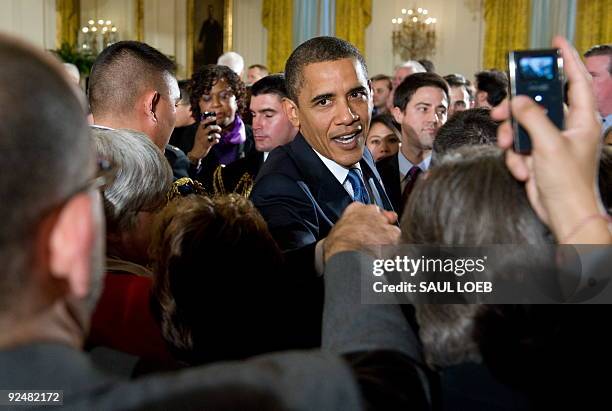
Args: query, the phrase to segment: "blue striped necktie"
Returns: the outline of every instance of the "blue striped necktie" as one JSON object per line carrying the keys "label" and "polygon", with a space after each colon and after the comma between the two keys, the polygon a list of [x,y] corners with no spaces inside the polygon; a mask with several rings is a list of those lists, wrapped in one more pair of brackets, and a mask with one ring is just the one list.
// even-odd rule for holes
{"label": "blue striped necktie", "polygon": [[347,176],[347,180],[349,181],[353,189],[353,200],[361,202],[365,204],[369,204],[369,195],[364,183],[359,174],[359,171],[355,168],[350,168]]}

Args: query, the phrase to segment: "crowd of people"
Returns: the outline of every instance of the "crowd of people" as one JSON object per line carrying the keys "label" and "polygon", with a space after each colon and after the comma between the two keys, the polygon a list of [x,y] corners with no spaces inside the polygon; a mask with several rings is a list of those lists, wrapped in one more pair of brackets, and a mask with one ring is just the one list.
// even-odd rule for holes
{"label": "crowd of people", "polygon": [[[1,113],[0,142],[7,170],[0,177],[4,225],[0,232],[0,390],[62,390],[63,406],[70,409],[418,410],[584,408],[606,401],[605,381],[594,370],[608,365],[607,306],[443,304],[400,304],[391,295],[384,305],[362,303],[363,279],[383,246],[412,245],[468,246],[527,244],[537,247],[583,244],[600,246],[581,255],[584,279],[592,287],[611,260],[612,229],[610,123],[612,96],[612,46],[594,46],[582,59],[565,39],[556,37],[553,45],[561,50],[568,83],[565,129],[557,130],[537,103],[521,95],[508,100],[506,74],[492,69],[476,73],[474,83],[457,73],[441,76],[428,60],[400,64],[393,75],[369,75],[364,57],[351,43],[335,37],[315,37],[298,46],[287,60],[284,73],[269,75],[264,65],[249,66],[247,87],[231,53],[222,61],[197,68],[190,79],[177,81],[174,62],[150,45],[130,40],[112,44],[96,58],[85,95],[52,56],[3,34],[0,38],[0,102],[11,109]],[[531,154],[514,153],[511,116],[529,132],[533,146]]]}

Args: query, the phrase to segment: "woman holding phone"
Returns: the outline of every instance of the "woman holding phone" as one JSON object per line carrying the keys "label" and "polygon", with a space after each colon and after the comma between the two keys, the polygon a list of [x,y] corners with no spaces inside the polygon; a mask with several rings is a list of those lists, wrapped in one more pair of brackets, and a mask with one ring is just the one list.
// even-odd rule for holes
{"label": "woman holding phone", "polygon": [[254,149],[252,131],[250,127],[243,122],[240,113],[244,113],[246,101],[246,94],[245,85],[236,73],[226,66],[212,65],[206,65],[193,74],[191,81],[191,94],[190,99],[193,116],[198,122],[193,144],[187,154],[191,162],[199,165],[200,169],[196,177],[206,185],[211,180],[213,172],[219,164],[226,165],[244,156]]}

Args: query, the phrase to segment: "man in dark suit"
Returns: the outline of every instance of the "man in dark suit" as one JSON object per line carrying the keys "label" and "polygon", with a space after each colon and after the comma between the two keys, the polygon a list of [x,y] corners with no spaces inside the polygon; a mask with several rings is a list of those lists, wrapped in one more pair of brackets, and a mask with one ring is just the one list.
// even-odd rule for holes
{"label": "man in dark suit", "polygon": [[378,205],[387,210],[392,210],[369,152],[364,147],[372,109],[372,91],[363,57],[353,45],[341,39],[330,37],[318,37],[307,41],[295,49],[287,61],[285,71],[288,93],[284,106],[290,120],[300,131],[292,143],[278,148],[272,152],[260,171],[250,198],[265,218],[274,237],[283,251],[298,251],[308,264],[321,261],[324,250],[324,239],[347,206],[354,201]]}
{"label": "man in dark suit", "polygon": [[[9,110],[0,114],[0,139],[2,143],[4,166],[12,172],[0,173],[0,197],[11,201],[0,201],[0,214],[6,218],[0,232],[0,332],[0,386],[4,390],[63,390],[63,405],[68,409],[263,409],[361,410],[362,404],[356,379],[347,364],[336,355],[315,352],[278,354],[238,363],[222,364],[127,382],[117,380],[99,372],[81,349],[102,284],[104,246],[102,202],[98,189],[112,178],[106,163],[95,161],[83,105],[71,88],[61,66],[47,55],[0,35],[0,91],[0,105],[8,106],[17,94],[23,98],[24,107],[40,107],[40,110]],[[393,225],[396,216],[382,214],[372,207],[364,207],[363,214],[357,214],[357,220],[369,222],[348,236],[340,232],[337,238],[341,244],[366,238],[371,242],[394,243],[399,236],[399,229]],[[329,289],[330,295],[342,294],[339,285]],[[395,329],[387,329],[389,340],[396,340]],[[341,220],[337,227],[346,229],[355,225],[350,221],[343,225]],[[337,352],[346,353],[345,344],[339,344]],[[37,168],[37,164],[44,164],[44,173]],[[330,239],[330,248],[339,242]],[[393,350],[396,345],[380,347]],[[381,237],[372,234],[380,229]]]}
{"label": "man in dark suit", "polygon": [[376,165],[393,206],[400,216],[409,195],[419,175],[429,168],[434,138],[438,130],[447,120],[447,112],[450,99],[448,86],[444,79],[435,73],[415,73],[405,78],[395,91],[394,98],[394,106],[392,113],[395,119],[401,126],[402,142],[400,150],[396,155],[381,160]]}
{"label": "man in dark suit", "polygon": [[283,108],[283,99],[287,98],[287,91],[283,74],[275,74],[264,77],[252,85],[251,89],[250,110],[252,114],[252,127],[255,144],[255,150],[243,158],[237,160],[225,166],[219,165],[212,176],[213,180],[211,185],[214,194],[225,194],[235,192],[248,197],[252,189],[254,181],[261,167],[271,151],[275,148],[291,142],[299,130],[289,120]]}

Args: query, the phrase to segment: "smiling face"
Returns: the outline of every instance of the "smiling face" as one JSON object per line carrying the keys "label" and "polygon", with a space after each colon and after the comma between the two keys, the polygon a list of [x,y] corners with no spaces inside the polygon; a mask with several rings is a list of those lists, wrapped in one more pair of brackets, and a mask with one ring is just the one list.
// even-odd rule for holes
{"label": "smiling face", "polygon": [[235,96],[225,78],[221,78],[215,83],[208,94],[203,94],[198,104],[202,114],[206,111],[216,113],[216,120],[218,125],[224,128],[232,124],[235,119],[236,113],[238,108]]}
{"label": "smiling face", "polygon": [[269,152],[278,146],[286,144],[293,140],[298,130],[289,120],[283,108],[281,98],[278,94],[267,93],[251,97],[250,108],[252,115],[252,126],[256,150],[260,152]]}
{"label": "smiling face", "polygon": [[299,91],[298,102],[285,101],[285,108],[292,123],[298,127],[306,140],[317,152],[343,166],[350,167],[361,159],[364,145],[369,126],[372,107],[371,89],[364,69],[357,60],[349,58],[315,63],[304,66],[302,74],[302,86]]}
{"label": "smiling face", "polygon": [[404,149],[423,150],[431,150],[433,145],[433,141],[438,130],[447,120],[448,101],[445,93],[440,88],[429,86],[418,88],[402,112],[398,107],[394,107],[393,114],[397,122],[401,124],[402,140],[402,152]]}

